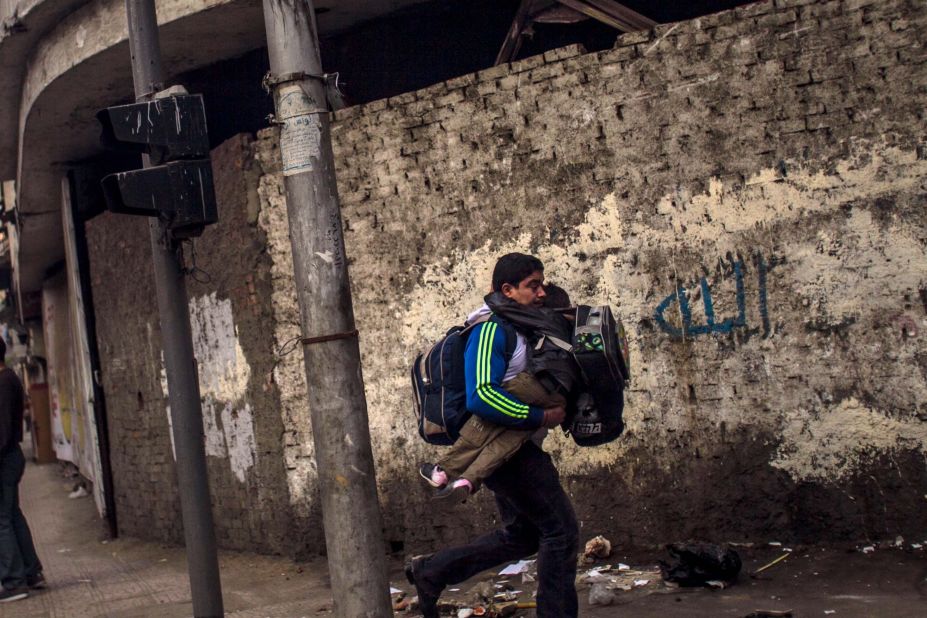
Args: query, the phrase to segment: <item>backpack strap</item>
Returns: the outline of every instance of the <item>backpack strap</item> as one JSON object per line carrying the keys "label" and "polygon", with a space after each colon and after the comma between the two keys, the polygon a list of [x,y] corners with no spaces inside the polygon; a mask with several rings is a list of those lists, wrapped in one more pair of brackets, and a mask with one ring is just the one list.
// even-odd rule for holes
{"label": "backpack strap", "polygon": [[510,362],[517,345],[517,333],[515,327],[508,321],[494,314],[487,320],[497,323],[502,328],[506,338],[506,345],[504,350],[506,363]]}
{"label": "backpack strap", "polygon": [[490,321],[499,325],[503,330],[506,340],[506,344],[504,352],[506,363],[510,362],[517,345],[517,333],[515,327],[508,321],[492,313],[486,313],[478,317],[471,322],[467,322],[460,333],[468,335],[478,325]]}
{"label": "backpack strap", "polygon": [[468,336],[475,327],[490,320],[493,314],[483,314],[472,321],[466,321],[462,327],[454,327],[447,333],[449,334],[457,329],[461,336]]}
{"label": "backpack strap", "polygon": [[555,346],[566,352],[572,352],[573,348],[571,344],[551,335],[542,335],[533,349],[540,350],[543,346],[544,342],[548,341]]}

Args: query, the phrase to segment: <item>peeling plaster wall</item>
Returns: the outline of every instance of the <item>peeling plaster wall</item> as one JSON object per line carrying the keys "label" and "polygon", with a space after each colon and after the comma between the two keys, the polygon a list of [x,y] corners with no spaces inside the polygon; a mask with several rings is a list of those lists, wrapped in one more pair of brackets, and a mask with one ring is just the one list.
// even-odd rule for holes
{"label": "peeling plaster wall", "polygon": [[[922,2],[778,0],[619,38],[614,49],[592,55],[570,47],[336,114],[334,141],[374,449],[389,538],[419,545],[462,538],[492,523],[492,502],[484,494],[453,515],[431,513],[424,490],[416,490],[415,466],[437,455],[415,435],[407,373],[413,356],[479,304],[497,256],[518,249],[543,258],[549,279],[563,285],[578,302],[609,302],[628,327],[635,375],[627,396],[625,436],[607,447],[580,449],[559,435],[548,441],[588,534],[607,533],[618,543],[650,543],[691,536],[720,540],[783,538],[816,540],[927,532],[925,441],[927,386],[927,262],[925,118],[927,7]],[[260,226],[272,261],[274,343],[280,348],[298,334],[283,192],[274,129],[258,135]],[[273,373],[281,395],[290,496],[303,512],[311,510],[314,478],[300,354],[284,356]]]}
{"label": "peeling plaster wall", "polygon": [[202,402],[207,455],[227,459],[234,476],[243,483],[255,460],[255,444],[252,406],[245,401],[251,371],[240,344],[229,299],[218,299],[214,293],[193,299],[189,302],[194,353],[197,361]]}

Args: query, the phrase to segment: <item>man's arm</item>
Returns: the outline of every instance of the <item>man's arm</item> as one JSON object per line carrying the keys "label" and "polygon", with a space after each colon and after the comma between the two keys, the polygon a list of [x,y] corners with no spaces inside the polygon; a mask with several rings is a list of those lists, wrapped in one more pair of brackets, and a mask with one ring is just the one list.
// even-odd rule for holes
{"label": "man's arm", "polygon": [[500,387],[509,362],[505,359],[506,335],[503,329],[495,322],[490,321],[477,325],[470,334],[465,351],[465,373],[467,397],[467,410],[486,420],[496,424],[519,429],[537,429],[543,424],[545,415],[542,408],[525,404]]}

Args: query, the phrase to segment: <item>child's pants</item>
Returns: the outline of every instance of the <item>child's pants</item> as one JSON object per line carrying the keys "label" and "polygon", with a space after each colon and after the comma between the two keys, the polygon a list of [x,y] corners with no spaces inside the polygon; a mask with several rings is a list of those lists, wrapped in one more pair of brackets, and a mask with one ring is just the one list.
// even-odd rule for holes
{"label": "child's pants", "polygon": [[[516,453],[525,441],[531,438],[537,429],[522,430],[509,428],[491,423],[473,414],[461,429],[459,438],[438,464],[452,476],[469,480],[473,486],[472,491],[476,491],[485,479]],[[532,375],[523,372],[503,384],[503,388],[525,404],[545,408],[556,406],[565,406],[566,402],[562,395],[549,393]]]}

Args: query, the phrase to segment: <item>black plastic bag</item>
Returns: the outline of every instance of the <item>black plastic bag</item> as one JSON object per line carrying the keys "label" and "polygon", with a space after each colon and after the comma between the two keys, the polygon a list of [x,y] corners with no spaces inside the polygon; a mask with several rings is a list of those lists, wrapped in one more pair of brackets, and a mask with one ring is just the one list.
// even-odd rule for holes
{"label": "black plastic bag", "polygon": [[668,544],[666,548],[674,560],[670,563],[659,561],[663,579],[687,587],[705,586],[710,581],[735,582],[743,564],[737,552],[730,548],[708,543],[690,542],[688,543]]}

